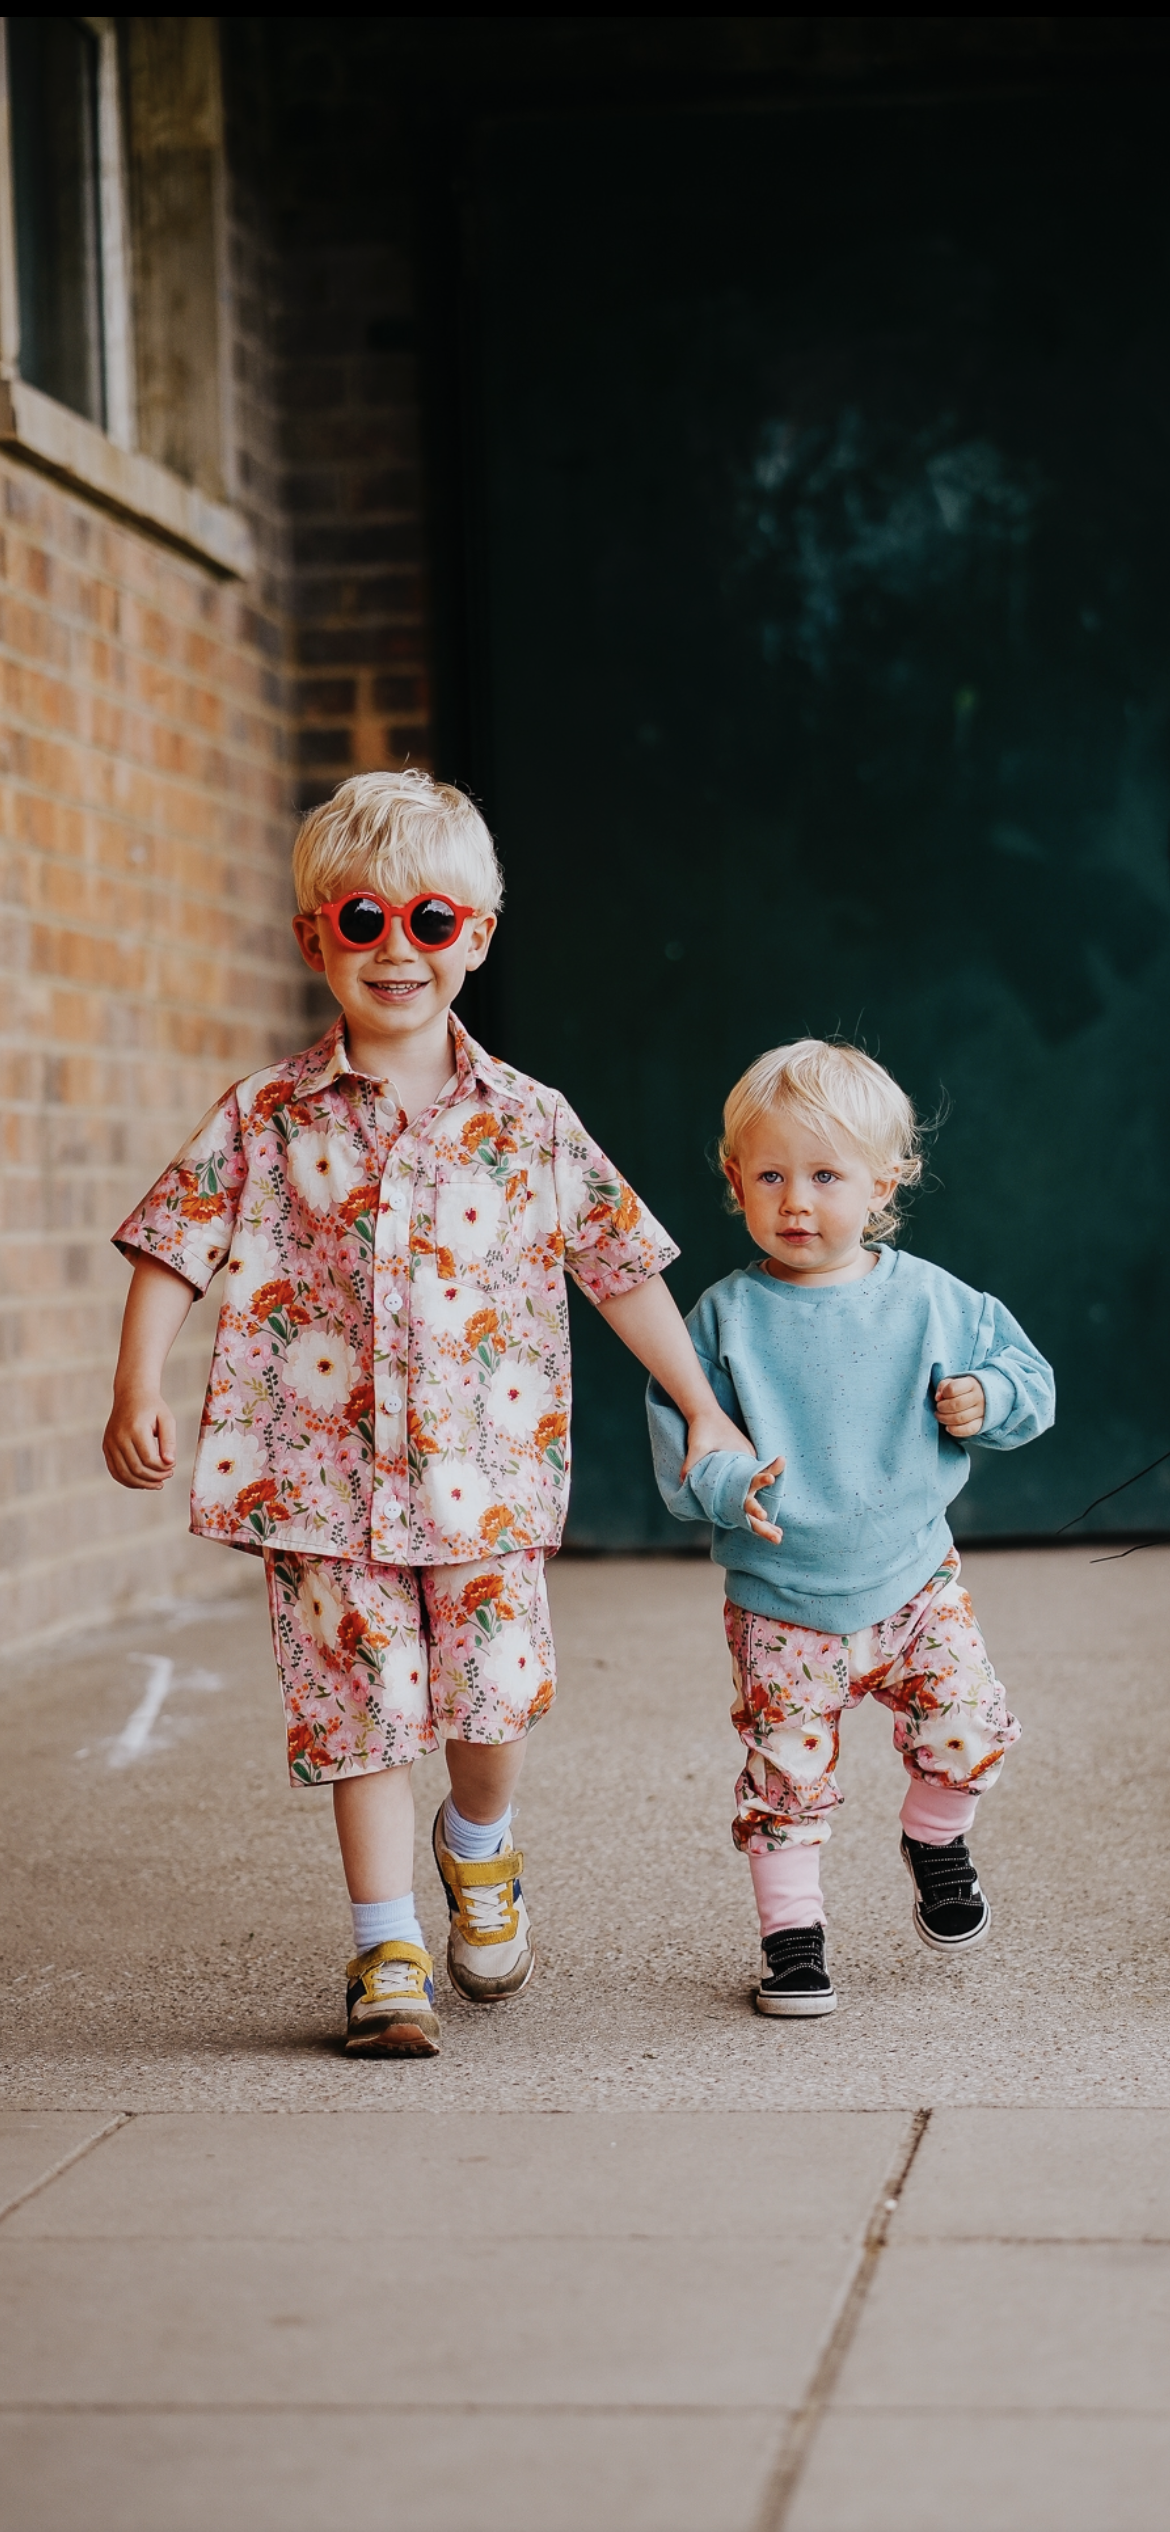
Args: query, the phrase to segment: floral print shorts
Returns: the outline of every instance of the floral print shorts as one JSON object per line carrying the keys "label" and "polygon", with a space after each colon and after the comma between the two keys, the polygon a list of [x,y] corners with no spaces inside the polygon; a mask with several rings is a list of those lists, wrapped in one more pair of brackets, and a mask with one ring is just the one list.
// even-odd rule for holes
{"label": "floral print shorts", "polygon": [[520,1739],[554,1700],[555,1660],[541,1550],[533,1549],[457,1565],[418,1568],[269,1551],[265,1559],[273,1637],[286,1714],[290,1776],[294,1784],[311,1785],[406,1764],[452,1737],[474,1743],[497,1743]]}
{"label": "floral print shorts", "polygon": [[836,1783],[840,1714],[870,1693],[894,1714],[893,1742],[911,1776],[969,1793],[984,1791],[1000,1773],[1006,1750],[1021,1734],[987,1654],[970,1599],[959,1583],[960,1559],[953,1548],[927,1584],[895,1614],[851,1635],[831,1635],[725,1604],[725,1620],[736,1692],[731,1716],[749,1754],[736,1786],[735,1846],[759,1853],[828,1840],[830,1815],[842,1798]]}

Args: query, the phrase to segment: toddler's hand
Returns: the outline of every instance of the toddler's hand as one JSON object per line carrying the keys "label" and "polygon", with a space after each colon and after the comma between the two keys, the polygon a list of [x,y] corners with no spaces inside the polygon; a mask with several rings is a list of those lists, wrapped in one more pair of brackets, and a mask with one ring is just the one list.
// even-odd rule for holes
{"label": "toddler's hand", "polygon": [[138,1490],[159,1490],[174,1473],[176,1433],[174,1417],[160,1393],[137,1392],[116,1400],[103,1439],[103,1451],[108,1471],[121,1485]]}
{"label": "toddler's hand", "polygon": [[946,1431],[955,1438],[961,1439],[978,1434],[983,1425],[985,1413],[985,1393],[979,1380],[972,1375],[944,1379],[936,1388],[934,1403],[936,1416]]}
{"label": "toddler's hand", "polygon": [[745,1496],[745,1511],[751,1528],[755,1535],[777,1544],[782,1540],[783,1531],[772,1522],[757,1500],[759,1493],[773,1483],[786,1466],[783,1458],[778,1457],[754,1477]]}

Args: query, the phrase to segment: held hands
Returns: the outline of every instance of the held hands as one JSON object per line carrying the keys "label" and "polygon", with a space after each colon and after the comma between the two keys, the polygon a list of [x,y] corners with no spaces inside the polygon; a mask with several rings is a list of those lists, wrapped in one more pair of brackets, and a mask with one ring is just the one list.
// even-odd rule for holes
{"label": "held hands", "polygon": [[[751,1445],[740,1430],[712,1399],[709,1405],[700,1408],[689,1421],[687,1454],[680,1474],[684,1479],[701,1459],[716,1451],[734,1452],[754,1457]],[[759,1492],[775,1481],[786,1463],[779,1457],[753,1479],[745,1498],[745,1511],[753,1533],[774,1543],[780,1543],[782,1531],[770,1521],[757,1500]]]}
{"label": "held hands", "polygon": [[938,1421],[952,1437],[961,1440],[978,1434],[982,1428],[985,1415],[985,1393],[979,1380],[970,1374],[946,1379],[940,1382],[935,1390],[934,1407]]}
{"label": "held hands", "polygon": [[139,1490],[159,1490],[174,1472],[176,1436],[175,1420],[160,1392],[141,1391],[116,1397],[103,1440],[103,1452],[109,1472],[120,1485]]}

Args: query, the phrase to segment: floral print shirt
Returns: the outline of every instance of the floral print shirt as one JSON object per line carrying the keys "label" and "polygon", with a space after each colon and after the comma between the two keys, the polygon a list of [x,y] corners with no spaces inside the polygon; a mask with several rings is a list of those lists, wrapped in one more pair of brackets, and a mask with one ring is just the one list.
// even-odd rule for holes
{"label": "floral print shirt", "polygon": [[570,1371],[564,1267],[597,1303],[638,1287],[679,1253],[557,1094],[488,1056],[453,1020],[456,1076],[435,1105],[408,1125],[392,1087],[352,1071],[341,1018],[314,1048],[244,1080],[223,1097],[114,1237],[125,1255],[157,1258],[202,1293],[226,1262],[225,1288],[192,1486],[192,1529],[237,1546],[411,1565],[450,1564],[559,1542],[567,1502]]}

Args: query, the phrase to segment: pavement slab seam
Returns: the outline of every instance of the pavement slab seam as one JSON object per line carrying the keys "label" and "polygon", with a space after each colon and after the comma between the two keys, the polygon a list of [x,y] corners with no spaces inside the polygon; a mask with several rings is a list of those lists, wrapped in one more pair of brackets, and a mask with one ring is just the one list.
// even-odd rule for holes
{"label": "pavement slab seam", "polygon": [[857,2331],[891,2224],[933,2114],[928,2106],[917,2109],[888,2179],[882,2184],[835,2321],[802,2401],[794,2412],[756,2519],[755,2532],[783,2532],[818,2429],[831,2405],[838,2380]]}
{"label": "pavement slab seam", "polygon": [[44,2191],[76,2164],[91,2154],[128,2124],[133,2114],[129,2112],[120,2112],[108,2120],[96,2134],[84,2140],[0,2206],[0,2223]]}

